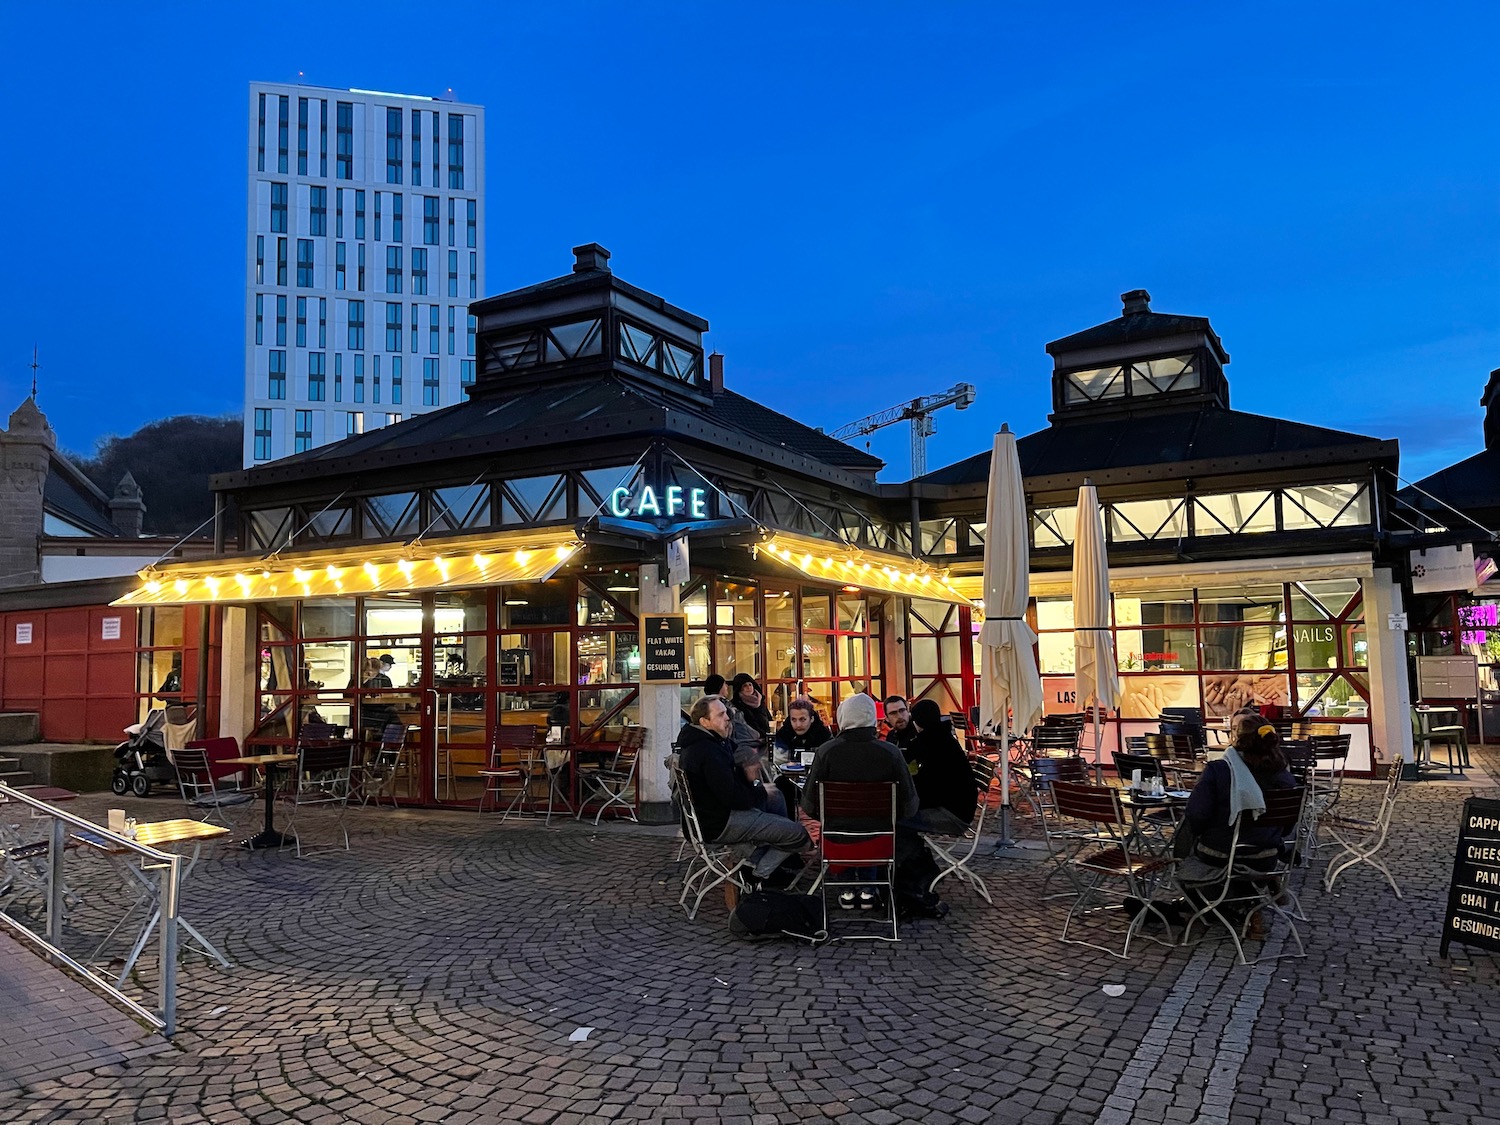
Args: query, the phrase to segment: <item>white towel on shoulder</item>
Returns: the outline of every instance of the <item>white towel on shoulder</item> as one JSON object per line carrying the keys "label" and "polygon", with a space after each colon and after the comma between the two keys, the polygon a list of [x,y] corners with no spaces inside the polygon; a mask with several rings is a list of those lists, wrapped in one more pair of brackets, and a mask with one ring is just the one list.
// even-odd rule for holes
{"label": "white towel on shoulder", "polygon": [[1229,808],[1229,824],[1234,826],[1242,813],[1249,812],[1253,820],[1264,812],[1266,807],[1264,795],[1252,772],[1235,749],[1231,747],[1225,750],[1223,759],[1229,768],[1231,776],[1231,786]]}

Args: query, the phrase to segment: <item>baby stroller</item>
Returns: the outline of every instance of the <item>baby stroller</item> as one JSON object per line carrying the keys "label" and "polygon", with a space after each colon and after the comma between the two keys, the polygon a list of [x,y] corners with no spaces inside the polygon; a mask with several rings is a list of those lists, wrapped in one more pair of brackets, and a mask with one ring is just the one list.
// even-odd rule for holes
{"label": "baby stroller", "polygon": [[176,771],[170,755],[171,749],[182,747],[195,730],[195,723],[192,713],[181,705],[173,704],[166,707],[150,709],[144,722],[126,727],[127,739],[116,747],[114,754],[117,764],[112,773],[111,789],[117,796],[130,792],[139,797],[148,797],[154,783],[176,787]]}

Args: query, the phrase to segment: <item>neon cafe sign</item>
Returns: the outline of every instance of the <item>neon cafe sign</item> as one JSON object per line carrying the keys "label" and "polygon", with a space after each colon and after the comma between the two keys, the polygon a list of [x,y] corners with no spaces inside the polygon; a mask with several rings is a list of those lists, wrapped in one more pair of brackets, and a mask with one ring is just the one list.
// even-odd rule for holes
{"label": "neon cafe sign", "polygon": [[619,518],[673,518],[704,519],[708,518],[706,489],[701,487],[685,489],[678,485],[671,485],[659,490],[645,484],[637,494],[627,487],[617,487],[609,494],[608,505],[611,514]]}

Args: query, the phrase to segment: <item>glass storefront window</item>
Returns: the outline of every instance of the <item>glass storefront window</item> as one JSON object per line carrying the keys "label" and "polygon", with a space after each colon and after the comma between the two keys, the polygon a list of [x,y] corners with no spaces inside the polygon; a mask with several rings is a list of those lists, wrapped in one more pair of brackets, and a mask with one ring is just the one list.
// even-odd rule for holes
{"label": "glass storefront window", "polygon": [[865,632],[868,621],[868,608],[864,598],[860,594],[842,593],[836,598],[837,628],[842,631],[857,632]]}
{"label": "glass storefront window", "polygon": [[791,590],[768,588],[764,591],[765,607],[765,623],[768,628],[777,629],[795,629],[797,625],[797,616],[795,602],[795,596]]}
{"label": "glass storefront window", "polygon": [[598,574],[587,574],[579,586],[577,625],[591,626],[635,622],[639,611],[639,573],[633,569],[612,569]]}
{"label": "glass storefront window", "polygon": [[803,673],[806,678],[815,679],[831,679],[834,675],[833,637],[827,635],[809,634],[804,636],[802,647]]}
{"label": "glass storefront window", "polygon": [[1283,626],[1250,625],[1241,627],[1205,627],[1202,632],[1203,668],[1208,671],[1253,670],[1285,669],[1287,658],[1286,633]]}
{"label": "glass storefront window", "polygon": [[768,673],[782,679],[794,680],[800,678],[805,674],[799,664],[799,654],[796,644],[796,633],[777,630],[767,632],[766,641],[768,647],[767,664]]}
{"label": "glass storefront window", "polygon": [[444,591],[435,595],[433,624],[435,633],[440,637],[454,634],[484,632],[487,628],[487,615],[488,595],[486,590],[466,590],[462,591]]}
{"label": "glass storefront window", "polygon": [[138,620],[138,643],[141,648],[166,647],[181,647],[184,642],[184,606],[161,606],[139,610]]}
{"label": "glass storefront window", "polygon": [[832,629],[831,595],[824,591],[804,588],[802,592],[802,625],[803,629],[826,630]]}
{"label": "glass storefront window", "polygon": [[1359,582],[1355,579],[1295,583],[1291,595],[1292,617],[1294,621],[1320,621],[1343,616],[1359,592]]}
{"label": "glass storefront window", "polygon": [[1199,619],[1204,622],[1280,622],[1284,616],[1282,586],[1252,586],[1223,589],[1202,589],[1198,590]]}
{"label": "glass storefront window", "polygon": [[743,631],[717,633],[714,642],[715,659],[713,665],[714,670],[728,679],[742,671],[758,678],[761,676],[760,651],[760,636],[758,632]]}
{"label": "glass storefront window", "polygon": [[639,707],[638,692],[635,688],[617,687],[583,690],[578,693],[578,710],[580,731],[587,732],[589,741],[618,741],[626,724],[639,725]]}
{"label": "glass storefront window", "polygon": [[1282,491],[1282,522],[1284,530],[1304,530],[1335,527],[1364,526],[1370,522],[1369,490],[1364,484],[1340,483],[1313,486],[1289,487]]}
{"label": "glass storefront window", "polygon": [[500,621],[503,628],[515,628],[529,626],[568,626],[572,615],[571,600],[572,582],[555,579],[547,582],[508,585],[501,591]]}
{"label": "glass storefront window", "polygon": [[1276,531],[1276,510],[1274,493],[1262,490],[1203,496],[1195,498],[1195,533],[1199,536],[1230,534],[1272,532]]}
{"label": "glass storefront window", "polygon": [[570,633],[559,630],[536,630],[518,633],[504,632],[499,637],[499,670],[498,685],[502,688],[544,684],[566,685],[572,682],[570,654]]}
{"label": "glass storefront window", "polygon": [[1109,535],[1112,542],[1129,542],[1165,538],[1178,539],[1187,535],[1186,501],[1178,499],[1157,499],[1114,503],[1107,508]]}
{"label": "glass storefront window", "polygon": [[577,644],[577,684],[628,683],[638,679],[640,666],[639,635],[634,629],[579,633]]}
{"label": "glass storefront window", "polygon": [[1034,546],[1038,548],[1067,547],[1073,544],[1076,532],[1077,512],[1076,506],[1035,510],[1031,520]]}
{"label": "glass storefront window", "polygon": [[689,627],[706,627],[708,623],[708,600],[706,583],[700,581],[685,590],[681,598],[682,612],[687,616]]}
{"label": "glass storefront window", "polygon": [[299,622],[303,640],[319,638],[349,638],[357,635],[355,600],[351,598],[347,599],[308,601],[302,605]]}
{"label": "glass storefront window", "polygon": [[741,582],[719,580],[714,583],[715,625],[723,627],[749,627],[759,625],[757,610],[758,606],[757,589],[755,585]]}

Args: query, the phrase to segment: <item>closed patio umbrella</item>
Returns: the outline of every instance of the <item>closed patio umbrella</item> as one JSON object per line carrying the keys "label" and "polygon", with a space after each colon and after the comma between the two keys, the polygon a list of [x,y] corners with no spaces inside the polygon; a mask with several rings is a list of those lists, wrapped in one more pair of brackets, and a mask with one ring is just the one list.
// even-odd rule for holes
{"label": "closed patio umbrella", "polygon": [[1012,731],[1025,731],[1040,717],[1043,705],[1042,690],[1034,653],[1036,636],[1024,618],[1029,600],[1029,562],[1027,513],[1015,437],[1005,425],[995,436],[990,470],[984,557],[984,597],[985,619],[980,631],[982,662],[982,701],[988,727],[1002,732],[1001,775],[1002,797],[1000,847],[1009,845],[1009,745]]}
{"label": "closed patio umbrella", "polygon": [[1076,701],[1083,711],[1092,706],[1094,713],[1096,774],[1102,749],[1102,730],[1099,711],[1118,707],[1122,697],[1110,625],[1110,599],[1107,550],[1096,488],[1086,480],[1079,492],[1073,560],[1073,602],[1075,633],[1075,667]]}

